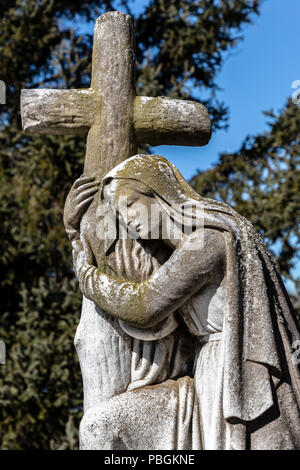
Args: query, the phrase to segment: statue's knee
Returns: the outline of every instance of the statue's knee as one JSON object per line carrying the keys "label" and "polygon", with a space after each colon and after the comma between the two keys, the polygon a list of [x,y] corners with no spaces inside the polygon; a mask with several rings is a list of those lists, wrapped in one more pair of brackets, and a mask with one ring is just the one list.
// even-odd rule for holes
{"label": "statue's knee", "polygon": [[110,449],[113,438],[112,429],[112,425],[110,417],[106,406],[99,406],[101,407],[93,408],[89,409],[84,415],[80,424],[80,428],[79,432],[80,438],[80,449]]}
{"label": "statue's knee", "polygon": [[122,449],[126,448],[122,440],[119,436],[119,431],[118,424],[120,424],[122,420],[117,416],[120,411],[117,400],[112,399],[104,402],[98,407],[89,409],[84,415],[81,422],[79,434],[80,440],[80,449],[92,449],[97,450],[104,449]]}

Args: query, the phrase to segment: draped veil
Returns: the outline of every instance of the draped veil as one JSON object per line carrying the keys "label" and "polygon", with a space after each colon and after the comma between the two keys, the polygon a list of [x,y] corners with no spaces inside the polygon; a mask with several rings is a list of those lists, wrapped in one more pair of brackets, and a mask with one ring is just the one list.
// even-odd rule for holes
{"label": "draped veil", "polygon": [[148,186],[163,209],[174,217],[174,207],[185,208],[185,221],[189,219],[188,207],[199,204],[204,210],[203,224],[204,228],[210,228],[223,232],[226,242],[227,278],[227,289],[223,335],[224,346],[223,365],[223,416],[229,422],[246,424],[257,420],[278,404],[275,390],[283,381],[288,385],[294,407],[299,413],[300,403],[300,386],[299,369],[292,359],[292,346],[294,341],[299,339],[299,331],[292,310],[290,301],[277,269],[276,263],[260,236],[254,229],[251,223],[224,203],[202,197],[195,192],[172,163],[157,155],[137,155],[126,160],[107,174],[103,180],[103,185],[111,179],[126,179],[139,181]]}

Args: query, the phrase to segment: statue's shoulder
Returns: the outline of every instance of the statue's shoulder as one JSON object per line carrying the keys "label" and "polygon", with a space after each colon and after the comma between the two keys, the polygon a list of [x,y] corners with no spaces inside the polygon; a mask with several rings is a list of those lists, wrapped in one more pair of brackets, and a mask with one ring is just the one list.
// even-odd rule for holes
{"label": "statue's shoulder", "polygon": [[207,249],[215,249],[215,251],[220,251],[220,253],[226,253],[226,246],[225,241],[224,234],[221,230],[210,228],[204,227],[198,229],[194,231],[186,237],[185,245],[193,244],[197,248],[200,250]]}

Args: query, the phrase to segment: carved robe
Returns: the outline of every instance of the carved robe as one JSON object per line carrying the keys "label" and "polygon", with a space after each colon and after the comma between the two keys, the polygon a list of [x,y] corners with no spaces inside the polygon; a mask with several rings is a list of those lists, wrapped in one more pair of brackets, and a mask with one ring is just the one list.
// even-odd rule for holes
{"label": "carved robe", "polygon": [[[202,198],[193,191],[174,166],[160,156],[134,156],[109,173],[109,177],[134,179],[141,181],[152,189],[159,204],[174,217],[174,204],[187,206],[201,203],[204,209],[203,229],[219,233],[224,242],[224,256],[226,267],[222,283],[221,302],[216,302],[217,292],[208,297],[207,308],[203,308],[203,300],[207,286],[199,287],[198,292],[191,292],[190,298],[182,302],[182,291],[186,294],[193,275],[193,269],[202,269],[202,259],[214,256],[216,238],[212,236],[210,245],[209,236],[205,248],[199,243],[199,250],[189,258],[184,254],[185,245],[177,249],[146,283],[125,283],[113,278],[106,279],[102,271],[87,263],[83,263],[77,274],[84,294],[101,305],[110,303],[110,313],[118,318],[119,304],[129,316],[133,297],[135,308],[142,313],[145,298],[149,300],[148,310],[165,310],[166,316],[174,313],[174,305],[180,305],[181,314],[189,329],[203,344],[195,365],[195,379],[198,398],[203,449],[300,449],[300,386],[299,367],[292,359],[292,344],[300,338],[288,296],[278,273],[275,262],[260,237],[249,222],[225,204]],[[114,293],[114,298],[109,298],[102,288],[105,282]],[[195,301],[198,295],[202,307],[198,308]],[[214,331],[209,330],[215,322]],[[143,292],[143,298],[139,297],[139,292]],[[213,299],[215,305],[210,305]]]}
{"label": "carved robe", "polygon": [[[81,448],[104,449],[106,444],[108,449],[165,449],[176,450],[201,449],[199,426],[198,405],[192,376],[194,360],[198,349],[198,343],[189,333],[182,323],[180,328],[173,314],[155,328],[144,330],[138,329],[119,321],[105,313],[93,302],[84,297],[81,319],[76,332],[75,343],[81,366],[84,388],[84,416],[80,434]],[[115,241],[106,262],[107,272],[123,279],[138,280],[145,280],[159,267],[165,256],[165,252],[157,249],[152,254],[137,241],[128,238]],[[103,434],[110,435],[111,429],[101,430],[105,413],[109,413],[109,420],[114,423],[116,434],[120,433],[118,424],[132,430],[121,437],[102,439]],[[98,438],[91,440],[88,428],[92,425],[99,428]],[[137,418],[137,413],[142,411],[142,415]]]}

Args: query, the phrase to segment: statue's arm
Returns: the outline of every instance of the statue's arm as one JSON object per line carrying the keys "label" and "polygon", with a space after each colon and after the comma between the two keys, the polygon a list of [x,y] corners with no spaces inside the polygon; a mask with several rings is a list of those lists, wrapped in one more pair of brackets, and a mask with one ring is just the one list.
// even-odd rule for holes
{"label": "statue's arm", "polygon": [[74,253],[74,268],[83,294],[98,305],[109,314],[140,328],[146,328],[155,325],[181,306],[186,300],[203,286],[214,278],[217,271],[224,265],[225,255],[225,246],[222,234],[216,231],[205,230],[203,245],[197,250],[189,250],[192,239],[190,239],[174,252],[170,258],[149,278],[142,282],[125,281],[107,275],[91,264],[93,259],[86,255],[86,249],[82,248],[81,242],[73,242]]}

